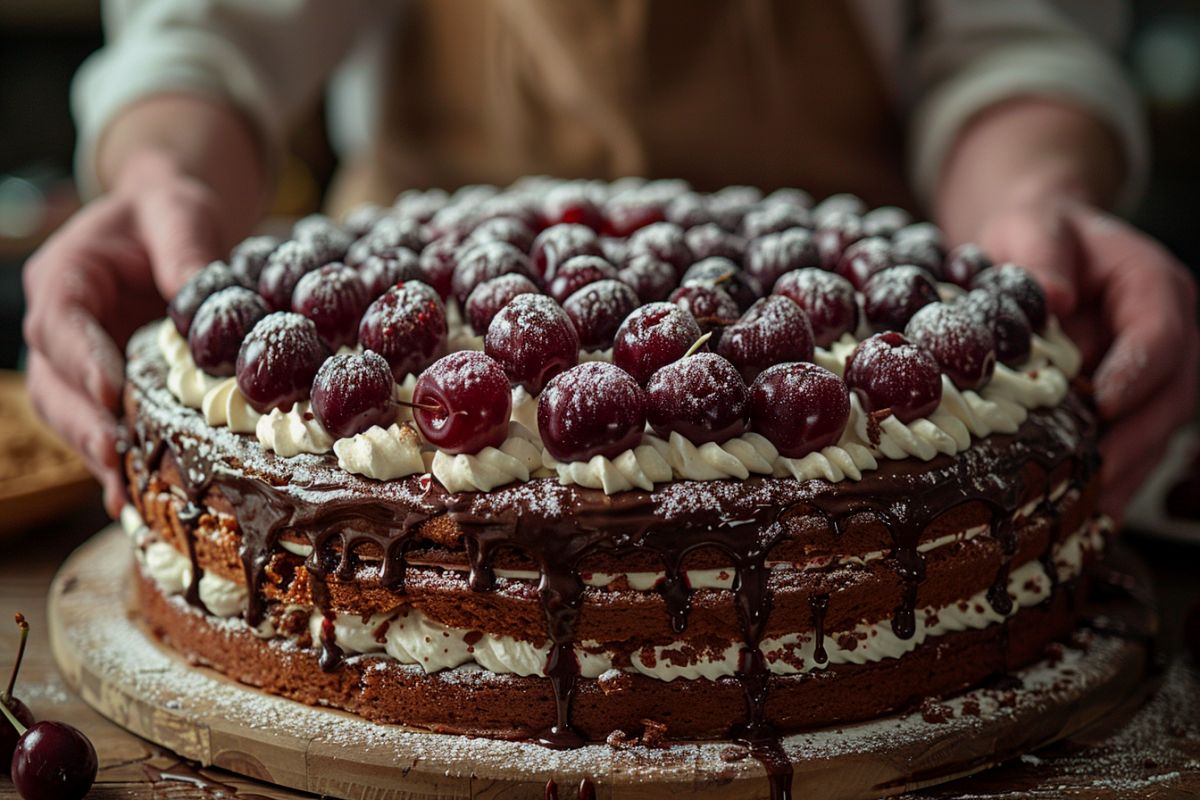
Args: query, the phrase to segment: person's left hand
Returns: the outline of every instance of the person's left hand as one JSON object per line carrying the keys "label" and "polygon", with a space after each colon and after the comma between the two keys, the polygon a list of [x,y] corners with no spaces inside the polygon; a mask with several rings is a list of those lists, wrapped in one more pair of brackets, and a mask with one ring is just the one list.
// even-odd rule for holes
{"label": "person's left hand", "polygon": [[1158,463],[1172,434],[1195,415],[1200,337],[1196,317],[1197,284],[1187,269],[1157,242],[1116,217],[1077,200],[1051,197],[1028,201],[984,219],[976,240],[995,261],[1010,261],[1030,270],[1042,282],[1051,309],[1083,353],[1085,367],[1093,376],[1096,403],[1105,425],[1102,435],[1102,509],[1118,520],[1134,493]]}

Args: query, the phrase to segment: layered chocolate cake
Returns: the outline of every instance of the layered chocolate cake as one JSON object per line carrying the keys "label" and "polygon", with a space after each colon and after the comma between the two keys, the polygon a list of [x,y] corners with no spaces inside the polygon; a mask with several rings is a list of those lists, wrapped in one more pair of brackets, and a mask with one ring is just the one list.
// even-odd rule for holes
{"label": "layered chocolate cake", "polygon": [[946,252],[938,230],[894,208],[867,209],[856,197],[834,196],[814,206],[805,193],[734,188],[702,195],[680,182],[579,183],[534,179],[509,187],[403,193],[392,208],[363,208],[339,225],[318,216],[299,221],[287,241],[255,237],[195,276],[171,304],[169,319],[140,331],[129,344],[125,461],[132,503],[124,521],[136,544],[138,610],[157,635],[187,658],[274,693],[392,723],[446,733],[529,739],[557,748],[595,741],[738,738],[782,776],[776,737],[786,731],[881,716],[1029,663],[1075,626],[1089,563],[1103,551],[1107,527],[1096,511],[1096,421],[1075,380],[1081,364],[1029,274],[966,245]]}

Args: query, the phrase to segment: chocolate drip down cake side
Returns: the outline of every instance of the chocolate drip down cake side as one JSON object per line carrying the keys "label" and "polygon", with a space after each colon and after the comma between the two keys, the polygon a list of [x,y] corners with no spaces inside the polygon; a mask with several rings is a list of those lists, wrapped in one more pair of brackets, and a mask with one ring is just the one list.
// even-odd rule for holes
{"label": "chocolate drip down cake side", "polygon": [[657,740],[737,739],[775,774],[787,775],[777,738],[786,732],[878,717],[1039,660],[1046,644],[1073,630],[1086,589],[1086,567],[1104,551],[1108,522],[1097,514],[1096,419],[1077,381],[1081,361],[1029,275],[968,245],[947,251],[937,229],[894,208],[869,209],[847,194],[813,205],[805,193],[736,187],[701,195],[679,181],[590,183],[527,179],[511,187],[403,193],[392,208],[362,207],[339,226],[320,216],[299,221],[286,242],[256,236],[195,276],[170,306],[168,318],[137,333],[129,345],[124,463],[133,502],[122,519],[135,544],[138,611],[158,637],[191,660],[273,693],[431,732],[532,740],[553,748],[654,734]]}

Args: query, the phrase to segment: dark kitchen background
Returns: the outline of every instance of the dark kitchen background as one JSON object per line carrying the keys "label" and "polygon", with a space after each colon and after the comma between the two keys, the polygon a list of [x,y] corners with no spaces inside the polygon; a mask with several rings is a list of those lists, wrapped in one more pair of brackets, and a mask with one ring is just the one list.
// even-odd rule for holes
{"label": "dark kitchen background", "polygon": [[[19,367],[22,358],[21,321],[23,306],[20,276],[22,264],[51,231],[79,205],[71,177],[74,132],[68,105],[70,80],[79,63],[101,44],[99,3],[67,0],[3,0],[0,4],[0,369]],[[1200,227],[1196,220],[1200,171],[1200,4],[1192,0],[1141,0],[1131,5],[1131,30],[1122,56],[1142,92],[1149,115],[1153,140],[1154,166],[1148,192],[1134,215],[1135,223],[1167,244],[1193,270],[1200,264]],[[275,201],[275,212],[286,215],[301,214],[316,209],[333,166],[319,107],[292,137],[291,151]]]}

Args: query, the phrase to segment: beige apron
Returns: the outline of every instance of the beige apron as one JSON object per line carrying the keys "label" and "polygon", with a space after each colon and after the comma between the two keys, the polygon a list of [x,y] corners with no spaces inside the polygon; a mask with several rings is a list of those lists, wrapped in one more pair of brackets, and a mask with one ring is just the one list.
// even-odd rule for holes
{"label": "beige apron", "polygon": [[330,196],[334,213],[364,200],[387,204],[403,188],[489,183],[503,185],[526,173],[611,179],[625,175],[686,178],[701,190],[742,183],[764,187],[801,186],[819,197],[838,191],[857,192],[874,204],[911,204],[902,176],[900,125],[846,4],[822,0],[419,0],[407,8],[393,44],[384,94],[384,136],[371,150],[346,160]]}

